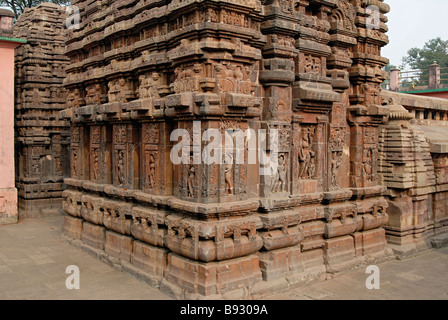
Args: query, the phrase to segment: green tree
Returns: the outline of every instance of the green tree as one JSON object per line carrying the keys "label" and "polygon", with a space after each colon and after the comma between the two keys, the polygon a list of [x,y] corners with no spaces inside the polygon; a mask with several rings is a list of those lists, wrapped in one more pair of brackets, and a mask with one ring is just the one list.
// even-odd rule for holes
{"label": "green tree", "polygon": [[42,1],[38,0],[0,0],[0,7],[6,7],[12,10],[14,14],[16,19],[24,12],[25,8],[29,8],[34,7],[40,4],[41,3],[47,2],[54,3],[60,5],[66,5],[70,4],[70,0],[46,0]]}
{"label": "green tree", "polygon": [[390,72],[392,69],[396,68],[396,66],[389,63],[383,68],[386,72]]}
{"label": "green tree", "polygon": [[[405,69],[408,67],[413,70],[423,70],[420,74],[416,75],[416,81],[418,85],[423,85],[427,84],[429,77],[429,66],[436,62],[440,65],[441,68],[448,68],[448,41],[442,40],[439,36],[438,38],[432,39],[425,43],[424,48],[412,48],[408,51],[408,55],[402,58],[403,64],[400,69]],[[446,83],[446,80],[441,82]]]}
{"label": "green tree", "polygon": [[408,51],[408,55],[402,58],[403,66],[408,66],[412,69],[422,69],[426,70],[432,64],[436,61],[442,67],[448,67],[448,41],[442,40],[439,36],[438,38],[432,39],[425,43],[424,48],[413,48]]}

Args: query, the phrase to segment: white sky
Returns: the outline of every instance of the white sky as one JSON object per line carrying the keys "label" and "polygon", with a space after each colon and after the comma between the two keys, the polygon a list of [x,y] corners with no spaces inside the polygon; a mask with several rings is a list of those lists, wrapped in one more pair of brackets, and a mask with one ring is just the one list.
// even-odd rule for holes
{"label": "white sky", "polygon": [[448,40],[448,0],[386,0],[385,2],[390,5],[391,11],[387,15],[389,22],[387,23],[389,30],[388,34],[390,42],[382,51],[382,56],[388,58],[393,65],[398,66],[402,64],[401,58],[406,56],[408,50],[414,47],[422,48],[427,41],[434,38],[440,37],[444,40]]}

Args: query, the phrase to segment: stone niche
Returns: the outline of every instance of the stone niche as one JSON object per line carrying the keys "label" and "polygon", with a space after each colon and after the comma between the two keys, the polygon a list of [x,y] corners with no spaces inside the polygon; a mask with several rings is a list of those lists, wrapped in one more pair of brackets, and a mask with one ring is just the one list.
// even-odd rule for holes
{"label": "stone niche", "polygon": [[19,38],[26,39],[27,43],[16,50],[15,61],[16,72],[15,77],[15,121],[17,142],[16,147],[16,183],[19,195],[19,209],[21,217],[39,216],[52,213],[58,213],[62,206],[62,192],[66,188],[62,180],[70,175],[69,167],[70,125],[66,119],[58,120],[58,112],[65,108],[66,98],[66,91],[62,85],[65,75],[65,68],[69,62],[68,58],[64,55],[66,35],[65,19],[66,15],[63,7],[48,3],[44,3],[32,8],[27,8],[14,25],[14,35]]}
{"label": "stone niche", "polygon": [[[386,257],[384,226],[388,221],[387,206],[377,174],[379,126],[386,116],[379,97],[381,84],[385,76],[381,69],[388,61],[379,55],[387,41],[385,21],[389,6],[378,0],[380,19],[373,30],[368,22],[367,2],[314,0],[280,1],[235,0],[227,1],[126,1],[73,1],[80,10],[80,28],[70,30],[66,44],[70,62],[64,84],[67,95],[66,108],[59,115],[71,123],[71,177],[64,180],[68,188],[64,191],[65,233],[85,246],[178,298],[256,298],[354,267],[367,261]],[[235,144],[219,145],[228,132]],[[253,132],[238,144],[236,133]],[[183,152],[183,162],[177,163],[171,155]],[[251,161],[251,155],[260,151],[263,156]],[[198,160],[204,150],[211,157]],[[174,139],[170,139],[175,132],[183,132]],[[213,152],[206,148],[216,142]]]}

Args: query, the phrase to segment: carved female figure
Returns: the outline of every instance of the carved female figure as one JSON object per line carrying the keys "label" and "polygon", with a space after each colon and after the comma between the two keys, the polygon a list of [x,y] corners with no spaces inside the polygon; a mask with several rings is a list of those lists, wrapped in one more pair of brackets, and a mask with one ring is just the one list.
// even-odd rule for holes
{"label": "carved female figure", "polygon": [[155,187],[155,157],[153,153],[150,153],[149,158],[149,170],[148,181],[148,185],[150,189],[154,189]]}
{"label": "carved female figure", "polygon": [[233,169],[233,157],[230,153],[226,153],[226,159],[224,167],[225,177],[225,191],[226,195],[232,195],[233,193],[233,181],[232,177]]}
{"label": "carved female figure", "polygon": [[190,162],[188,181],[187,188],[187,196],[190,197],[194,197],[194,191],[193,187],[195,176],[195,169],[193,163],[193,161]]}
{"label": "carved female figure", "polygon": [[304,131],[302,137],[301,145],[299,151],[299,161],[301,165],[299,174],[299,178],[307,178],[307,174],[309,173],[309,168],[311,160],[312,155],[311,146],[311,129],[307,128],[309,129],[304,129]]}
{"label": "carved female figure", "polygon": [[338,187],[337,176],[338,171],[341,163],[341,157],[340,152],[332,152],[331,167],[331,185],[334,187]]}
{"label": "carved female figure", "polygon": [[286,189],[286,162],[285,155],[281,154],[278,159],[278,164],[277,168],[276,181],[273,188],[272,192],[276,193],[279,192],[284,192]]}
{"label": "carved female figure", "polygon": [[77,178],[78,174],[77,166],[78,158],[78,151],[77,149],[73,149],[72,152],[72,178]]}
{"label": "carved female figure", "polygon": [[94,151],[93,168],[93,176],[94,180],[98,180],[99,174],[99,149],[95,149]]}
{"label": "carved female figure", "polygon": [[119,150],[118,154],[117,171],[117,175],[119,182],[120,186],[124,184],[125,173],[124,160],[124,152],[123,150]]}

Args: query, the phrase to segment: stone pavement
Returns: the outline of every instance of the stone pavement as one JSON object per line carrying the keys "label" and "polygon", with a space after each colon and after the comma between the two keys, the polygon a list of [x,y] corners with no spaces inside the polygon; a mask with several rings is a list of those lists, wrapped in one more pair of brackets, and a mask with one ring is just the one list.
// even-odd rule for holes
{"label": "stone pavement", "polygon": [[[85,299],[92,300],[102,299],[125,300],[135,299],[158,300],[168,300],[172,298],[127,274],[120,272],[104,262],[98,260],[87,253],[63,241],[61,237],[62,215],[40,218],[29,218],[20,220],[19,224],[0,226],[0,300],[46,299],[67,300]],[[423,252],[417,257],[404,260],[393,260],[380,264],[380,290],[368,290],[365,285],[368,276],[363,269],[348,272],[323,282],[315,283],[272,296],[268,300],[350,300],[365,299],[374,300],[387,299],[420,300],[424,299],[439,300],[448,300],[448,247],[437,250],[430,250]],[[80,290],[68,290],[65,285],[68,276],[65,272],[68,265],[77,265],[80,271]]]}
{"label": "stone pavement", "polygon": [[[44,299],[84,299],[89,300],[106,299],[123,300],[134,299],[163,300],[172,299],[167,295],[95,258],[87,253],[63,241],[61,235],[63,220],[62,215],[42,218],[29,218],[20,220],[18,225],[8,225],[0,226],[0,300],[12,299],[16,300],[29,299],[37,300]],[[68,265],[75,265],[79,267],[80,273],[80,290],[67,290],[65,283],[70,274],[65,274]]]}

